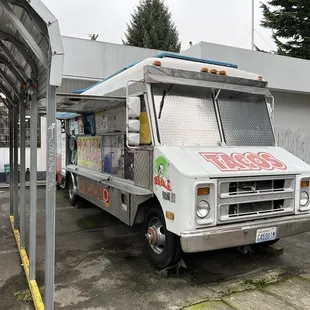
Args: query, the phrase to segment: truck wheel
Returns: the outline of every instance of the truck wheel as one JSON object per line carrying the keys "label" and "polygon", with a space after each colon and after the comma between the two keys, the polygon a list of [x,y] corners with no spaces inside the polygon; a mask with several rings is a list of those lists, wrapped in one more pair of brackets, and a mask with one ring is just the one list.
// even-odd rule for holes
{"label": "truck wheel", "polygon": [[163,213],[159,207],[152,207],[147,210],[144,221],[143,226],[144,233],[146,237],[147,243],[147,247],[151,260],[153,264],[160,268],[164,268],[178,263],[181,258],[182,254],[179,237],[172,233],[167,230]]}
{"label": "truck wheel", "polygon": [[68,182],[68,193],[69,201],[72,206],[75,206],[77,202],[77,198],[78,198],[76,193],[74,189],[74,186],[73,181],[71,175]]}

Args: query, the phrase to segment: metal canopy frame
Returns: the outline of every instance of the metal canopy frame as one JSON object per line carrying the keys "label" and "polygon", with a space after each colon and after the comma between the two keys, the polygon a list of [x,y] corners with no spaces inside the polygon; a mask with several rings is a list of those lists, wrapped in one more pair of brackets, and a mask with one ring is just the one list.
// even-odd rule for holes
{"label": "metal canopy frame", "polygon": [[[54,309],[54,290],[55,236],[56,152],[56,87],[61,85],[64,55],[58,21],[40,0],[0,0],[0,100],[9,109],[10,133],[10,173],[11,177],[10,188],[10,217],[20,252],[29,286],[32,292],[36,309]],[[46,220],[45,265],[45,294],[43,303],[36,281],[36,218],[37,196],[36,190],[37,186],[37,133],[38,99],[47,99],[47,168],[46,191]],[[29,104],[30,108],[31,145],[30,150],[31,161],[30,168],[30,216],[29,253],[26,252],[26,220],[25,197],[25,118]],[[20,157],[20,182],[18,178],[19,163],[18,157]],[[20,124],[20,133],[18,129],[18,120]]]}
{"label": "metal canopy frame", "polygon": [[62,94],[57,94],[56,104],[57,106],[57,111],[62,112],[81,113],[90,112],[88,113],[101,111],[109,108],[116,107],[120,105],[125,104],[126,100],[126,97],[97,96],[89,95],[84,95]]}

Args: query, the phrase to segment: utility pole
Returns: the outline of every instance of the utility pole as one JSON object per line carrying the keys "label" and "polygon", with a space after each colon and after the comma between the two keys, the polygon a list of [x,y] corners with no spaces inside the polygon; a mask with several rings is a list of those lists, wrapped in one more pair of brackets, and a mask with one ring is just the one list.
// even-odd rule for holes
{"label": "utility pole", "polygon": [[254,0],[252,0],[252,14],[251,29],[251,47],[253,51],[255,50],[254,37],[254,30],[255,32],[254,25]]}

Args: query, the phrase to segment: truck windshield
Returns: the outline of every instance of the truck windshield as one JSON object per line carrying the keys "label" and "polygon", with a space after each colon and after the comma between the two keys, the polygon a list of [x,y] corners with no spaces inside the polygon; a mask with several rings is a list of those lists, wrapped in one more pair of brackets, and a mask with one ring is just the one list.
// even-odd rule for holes
{"label": "truck windshield", "polygon": [[[177,146],[189,146],[193,147],[210,146],[216,146],[221,142],[215,110],[210,89],[173,85],[160,84],[153,87],[153,92],[157,122],[158,126],[160,141],[162,145]],[[164,93],[164,106],[162,103]]]}
{"label": "truck windshield", "polygon": [[221,91],[216,102],[219,108],[219,113],[221,121],[226,145],[231,146],[275,146],[275,140],[266,103],[264,96],[254,95],[228,91]]}
{"label": "truck windshield", "polygon": [[[275,146],[275,140],[264,96],[250,95],[244,93],[221,91],[216,101],[210,89],[204,88],[180,85],[161,84],[153,86],[153,92],[156,115],[160,141],[162,145],[191,147],[216,146],[221,145],[222,142],[229,146]],[[222,127],[224,142],[221,139],[219,127]],[[162,103],[163,94],[165,94],[164,101],[164,106]],[[218,107],[218,113],[216,113],[215,105]],[[160,110],[161,110],[160,118],[158,118]]]}

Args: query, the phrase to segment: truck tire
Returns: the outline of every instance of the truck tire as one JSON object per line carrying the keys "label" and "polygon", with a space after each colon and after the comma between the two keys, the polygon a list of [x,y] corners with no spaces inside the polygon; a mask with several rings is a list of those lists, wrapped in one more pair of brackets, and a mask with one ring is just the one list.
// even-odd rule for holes
{"label": "truck tire", "polygon": [[157,206],[153,206],[147,210],[144,220],[143,227],[143,231],[146,237],[146,243],[151,262],[156,266],[160,268],[164,268],[175,265],[177,263],[178,263],[182,256],[182,250],[180,244],[180,240],[178,236],[167,230],[164,216],[161,208]]}
{"label": "truck tire", "polygon": [[78,198],[77,194],[75,193],[73,181],[71,176],[70,175],[68,182],[68,195],[69,201],[72,206],[75,206],[77,202]]}

